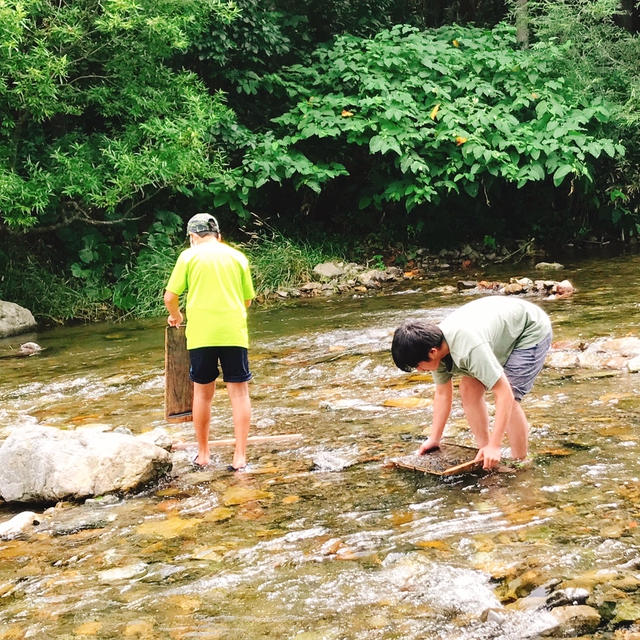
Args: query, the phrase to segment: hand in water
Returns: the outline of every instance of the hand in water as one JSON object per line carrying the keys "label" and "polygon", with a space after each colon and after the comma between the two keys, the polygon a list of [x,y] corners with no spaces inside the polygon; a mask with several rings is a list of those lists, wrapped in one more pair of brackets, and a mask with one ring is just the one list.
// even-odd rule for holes
{"label": "hand in water", "polygon": [[490,469],[496,466],[499,462],[501,458],[501,454],[500,447],[496,447],[491,445],[487,445],[478,450],[475,461],[483,461],[483,469]]}
{"label": "hand in water", "polygon": [[427,453],[435,450],[439,448],[440,444],[439,440],[433,439],[430,436],[426,441],[422,443],[422,444],[418,450],[418,455],[423,455]]}

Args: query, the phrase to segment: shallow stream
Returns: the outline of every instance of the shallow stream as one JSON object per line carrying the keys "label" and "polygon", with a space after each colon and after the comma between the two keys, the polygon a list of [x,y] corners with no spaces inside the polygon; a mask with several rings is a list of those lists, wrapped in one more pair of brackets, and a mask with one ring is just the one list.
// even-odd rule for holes
{"label": "shallow stream", "polygon": [[[415,451],[430,420],[431,376],[405,374],[394,368],[389,352],[392,330],[407,316],[438,320],[469,297],[426,294],[431,287],[456,283],[456,274],[445,273],[438,280],[410,282],[375,296],[310,299],[251,311],[253,435],[303,434],[298,442],[252,447],[248,473],[228,473],[231,449],[215,449],[212,468],[195,472],[188,463],[195,450],[179,452],[174,477],[132,496],[58,504],[53,517],[26,538],[0,542],[0,638],[151,638],[179,640],[227,638],[356,639],[514,639],[533,637],[545,626],[545,614],[508,609],[500,624],[480,621],[481,611],[525,596],[553,579],[571,580],[633,560],[638,556],[640,507],[640,373],[544,369],[523,405],[531,423],[532,466],[516,472],[444,479],[386,467],[385,460]],[[0,359],[0,437],[28,422],[68,429],[127,427],[137,434],[162,425],[178,440],[193,441],[191,423],[170,426],[163,420],[163,319],[62,328],[0,341],[0,355],[31,339],[46,349],[35,357]],[[566,270],[547,277],[572,280],[578,290],[572,299],[539,302],[551,316],[556,340],[639,335],[638,256],[568,262]],[[232,437],[229,403],[222,386],[214,399],[212,438]],[[466,273],[464,279],[504,279],[511,275],[539,277],[531,265]],[[446,435],[460,444],[472,444],[457,400]],[[0,505],[0,522],[27,506]]]}

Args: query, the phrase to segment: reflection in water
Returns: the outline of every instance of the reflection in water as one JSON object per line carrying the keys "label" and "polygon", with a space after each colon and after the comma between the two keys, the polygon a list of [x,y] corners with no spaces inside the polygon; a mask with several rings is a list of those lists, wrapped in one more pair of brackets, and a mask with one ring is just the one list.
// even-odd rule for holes
{"label": "reflection in water", "polygon": [[[301,433],[305,439],[293,445],[253,447],[250,474],[225,473],[229,451],[217,450],[210,470],[194,472],[188,464],[189,452],[176,453],[176,476],[136,495],[56,505],[28,538],[0,542],[0,637],[193,638],[296,638],[300,640],[368,638],[514,639],[533,637],[549,625],[548,613],[506,608],[499,617],[481,617],[483,611],[522,598],[553,579],[587,579],[594,571],[614,568],[637,557],[640,492],[638,465],[639,374],[544,370],[525,404],[532,423],[533,465],[516,473],[437,479],[385,468],[384,459],[414,451],[431,408],[405,399],[431,397],[431,377],[403,374],[392,365],[388,349],[394,328],[408,315],[437,321],[468,298],[426,295],[425,290],[450,281],[412,284],[412,293],[359,299],[302,301],[295,306],[251,310],[254,434]],[[163,425],[178,439],[192,440],[192,425],[167,425],[163,419],[163,318],[152,321],[58,329],[0,342],[0,353],[33,338],[47,350],[35,357],[3,360],[0,382],[0,432],[4,434],[33,422],[67,429],[127,427],[137,434]],[[637,334],[638,303],[634,287],[639,258],[622,258],[604,263],[583,263],[564,273],[579,289],[573,299],[543,303],[553,320],[556,339],[590,340],[596,336]],[[214,401],[212,438],[229,438],[232,432],[229,404],[219,397]],[[461,408],[456,402],[447,434],[462,444],[471,444]],[[4,505],[0,519],[5,520],[21,509]],[[491,279],[502,274],[487,272],[477,275]]]}

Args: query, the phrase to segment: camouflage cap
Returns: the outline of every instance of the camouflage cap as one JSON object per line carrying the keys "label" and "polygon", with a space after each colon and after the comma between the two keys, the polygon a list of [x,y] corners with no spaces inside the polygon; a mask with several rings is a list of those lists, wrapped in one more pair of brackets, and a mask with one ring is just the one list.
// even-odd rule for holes
{"label": "camouflage cap", "polygon": [[192,233],[211,232],[219,234],[219,226],[215,217],[207,213],[198,213],[189,219],[187,226],[187,234]]}

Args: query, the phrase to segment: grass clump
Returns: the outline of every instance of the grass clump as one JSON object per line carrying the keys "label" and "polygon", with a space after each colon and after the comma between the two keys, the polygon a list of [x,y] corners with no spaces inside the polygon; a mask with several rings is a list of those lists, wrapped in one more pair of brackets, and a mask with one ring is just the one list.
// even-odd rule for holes
{"label": "grass clump", "polygon": [[276,231],[272,231],[270,236],[257,236],[248,243],[237,247],[246,254],[251,265],[255,290],[257,295],[265,296],[275,291],[294,287],[311,279],[314,266],[319,263],[334,259],[341,259],[342,251],[331,245],[313,244],[288,238]]}

